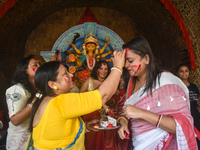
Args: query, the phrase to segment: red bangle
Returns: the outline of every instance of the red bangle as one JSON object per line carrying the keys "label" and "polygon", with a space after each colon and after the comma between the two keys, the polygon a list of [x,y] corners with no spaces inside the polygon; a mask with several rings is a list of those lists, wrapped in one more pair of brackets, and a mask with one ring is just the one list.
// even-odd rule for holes
{"label": "red bangle", "polygon": [[156,127],[158,128],[160,124],[161,120],[163,116],[164,115],[159,115],[158,122],[157,120]]}
{"label": "red bangle", "polygon": [[161,117],[161,115],[159,115],[158,121],[157,121],[156,126],[156,128],[158,124]]}

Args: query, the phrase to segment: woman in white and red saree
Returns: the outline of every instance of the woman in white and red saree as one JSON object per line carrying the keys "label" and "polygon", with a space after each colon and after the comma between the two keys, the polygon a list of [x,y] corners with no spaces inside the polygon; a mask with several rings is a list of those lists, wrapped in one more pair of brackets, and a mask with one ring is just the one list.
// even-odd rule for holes
{"label": "woman in white and red saree", "polygon": [[189,96],[189,92],[186,86],[182,82],[181,80],[169,72],[163,71],[160,66],[155,60],[150,47],[146,39],[142,37],[136,37],[122,47],[126,50],[126,62],[125,66],[129,72],[130,76],[131,76],[127,90],[127,99],[125,103],[123,115],[120,118],[119,123],[122,125],[118,131],[119,135],[123,140],[126,136],[125,132],[129,134],[128,123],[127,119],[129,119],[129,123],[131,123],[131,130],[132,144],[135,150],[154,150],[152,149],[161,150],[161,149],[176,150],[189,149],[196,150],[197,146],[193,126],[193,119],[190,113]]}

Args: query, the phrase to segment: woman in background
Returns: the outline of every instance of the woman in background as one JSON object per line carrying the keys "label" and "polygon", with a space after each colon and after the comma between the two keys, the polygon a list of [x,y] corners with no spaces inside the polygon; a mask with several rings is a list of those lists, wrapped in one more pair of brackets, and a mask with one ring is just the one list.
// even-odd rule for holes
{"label": "woman in background", "polygon": [[[99,130],[95,128],[86,125],[87,129],[91,131],[86,133],[86,138],[85,142],[86,150],[110,150],[127,149],[127,144],[128,144],[127,140],[122,141],[119,137],[118,139],[117,130]],[[84,120],[86,122],[90,121],[94,119],[101,119],[101,115],[108,115],[116,119],[118,118],[118,114],[120,114],[120,111],[123,106],[124,102],[124,89],[120,89],[113,95],[109,101],[104,104],[102,108],[91,113],[83,116]],[[80,90],[80,92],[92,91],[98,89],[102,82],[106,79],[110,72],[110,68],[108,64],[105,60],[100,60],[102,61],[97,61],[91,73],[91,77],[90,77],[85,81]],[[124,81],[122,77],[120,81]]]}
{"label": "woman in background", "polygon": [[[197,104],[199,97],[199,91],[197,87],[194,83],[190,82],[189,79],[190,67],[186,64],[182,63],[184,64],[180,64],[177,68],[177,75],[183,82],[187,87],[189,91],[190,107],[191,114],[194,120],[194,125],[198,130],[199,132],[200,130],[200,114],[197,108],[198,108],[198,102]],[[197,138],[198,147],[200,150],[200,142]]]}
{"label": "woman in background", "polygon": [[30,116],[34,99],[34,98],[36,91],[34,80],[35,73],[37,69],[40,65],[38,60],[36,59],[34,55],[30,55],[30,56],[23,58],[18,64],[16,68],[15,73],[12,80],[11,85],[6,91],[6,98],[10,120],[9,123],[6,145],[6,149],[9,150],[17,150],[15,149],[21,150],[25,148],[26,143],[28,139],[29,133],[28,129],[29,125]]}

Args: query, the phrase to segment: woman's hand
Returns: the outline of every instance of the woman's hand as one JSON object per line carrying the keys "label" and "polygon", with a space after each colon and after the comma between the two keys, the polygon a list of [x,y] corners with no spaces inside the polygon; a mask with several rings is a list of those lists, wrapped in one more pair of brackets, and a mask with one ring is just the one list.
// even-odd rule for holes
{"label": "woman's hand", "polygon": [[121,66],[119,67],[123,68],[125,64],[125,52],[127,51],[124,50],[122,51],[115,51],[113,52],[114,58],[112,58],[113,64],[115,66]]}
{"label": "woman's hand", "polygon": [[131,118],[136,119],[142,118],[142,114],[144,110],[142,109],[140,109],[131,105],[126,105],[124,106],[123,107],[124,113],[123,113],[127,118]]}
{"label": "woman's hand", "polygon": [[60,50],[56,50],[56,52],[50,59],[50,61],[61,61],[61,51]]}
{"label": "woman's hand", "polygon": [[121,126],[118,131],[119,137],[122,139],[127,139],[127,135],[131,134],[130,133],[128,129],[128,124],[126,124],[126,122],[122,119],[121,118],[119,124],[120,122]]}
{"label": "woman's hand", "polygon": [[97,124],[99,125],[100,123],[100,119],[95,119],[91,120],[86,123],[86,127],[88,130],[96,132],[99,131],[98,128],[94,128],[94,125]]}

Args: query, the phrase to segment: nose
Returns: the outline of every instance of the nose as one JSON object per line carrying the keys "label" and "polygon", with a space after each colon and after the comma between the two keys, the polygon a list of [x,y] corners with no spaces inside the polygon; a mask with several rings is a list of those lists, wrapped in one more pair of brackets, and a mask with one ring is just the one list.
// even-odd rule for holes
{"label": "nose", "polygon": [[125,63],[125,68],[128,68],[129,64],[126,60]]}
{"label": "nose", "polygon": [[69,73],[69,75],[72,79],[73,75],[73,74]]}

